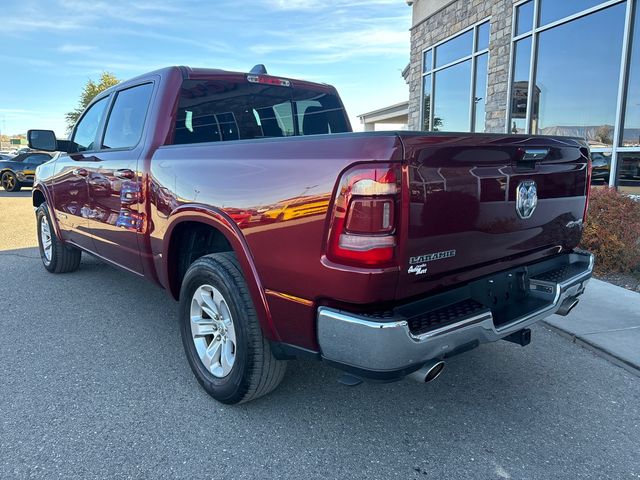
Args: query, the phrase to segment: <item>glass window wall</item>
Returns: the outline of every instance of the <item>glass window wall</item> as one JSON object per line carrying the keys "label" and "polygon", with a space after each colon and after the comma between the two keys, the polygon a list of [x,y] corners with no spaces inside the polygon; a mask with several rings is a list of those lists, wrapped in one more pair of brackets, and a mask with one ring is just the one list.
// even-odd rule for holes
{"label": "glass window wall", "polygon": [[471,60],[463,62],[435,73],[435,90],[437,94],[434,107],[434,130],[445,131],[465,132],[469,130],[469,112],[470,108],[469,99],[469,95],[471,84]]}
{"label": "glass window wall", "polygon": [[633,24],[633,40],[630,53],[628,85],[625,105],[624,122],[624,127],[621,140],[621,146],[626,147],[633,147],[640,148],[640,3],[636,4],[635,18]]}
{"label": "glass window wall", "polygon": [[540,0],[540,26],[543,26],[598,5],[604,3],[602,0]]}
{"label": "glass window wall", "polygon": [[516,7],[516,22],[515,35],[518,36],[527,33],[531,31],[533,27],[534,5],[534,1],[529,1]]}
{"label": "glass window wall", "polygon": [[488,62],[488,52],[490,32],[490,22],[486,20],[457,35],[424,51],[423,55],[422,118],[421,125],[424,130],[440,131],[485,132]]}
{"label": "glass window wall", "polygon": [[528,88],[530,73],[531,47],[532,40],[531,37],[527,37],[514,43],[514,55],[512,79],[512,89],[510,111],[511,124],[509,133],[520,134],[526,133],[526,120],[528,93]]}
{"label": "glass window wall", "polygon": [[[422,125],[422,129],[426,131],[430,130],[431,106],[431,75],[426,75],[423,80],[423,96],[422,115],[423,121]],[[434,130],[438,130],[435,127]]]}
{"label": "glass window wall", "polygon": [[586,138],[593,147],[611,147],[613,141],[625,16],[625,4],[619,4],[539,33],[535,82],[536,97],[539,95],[539,107],[534,106],[532,121],[532,131],[539,134],[577,136]]}
{"label": "glass window wall", "polygon": [[484,54],[476,58],[475,86],[474,105],[474,117],[475,131],[480,132],[485,132],[486,114],[485,106],[486,104],[488,71],[488,54]]}
{"label": "glass window wall", "polygon": [[636,195],[640,195],[640,151],[636,152],[628,152],[618,152],[617,184],[620,190],[624,192]]}
{"label": "glass window wall", "polygon": [[470,55],[473,50],[473,31],[470,30],[442,44],[435,48],[436,68],[449,64],[459,59]]}
{"label": "glass window wall", "polygon": [[640,194],[640,0],[605,1],[601,0],[527,0],[514,5],[510,100],[507,115],[508,132],[578,136],[587,139],[592,151],[594,185],[617,185],[622,190]]}

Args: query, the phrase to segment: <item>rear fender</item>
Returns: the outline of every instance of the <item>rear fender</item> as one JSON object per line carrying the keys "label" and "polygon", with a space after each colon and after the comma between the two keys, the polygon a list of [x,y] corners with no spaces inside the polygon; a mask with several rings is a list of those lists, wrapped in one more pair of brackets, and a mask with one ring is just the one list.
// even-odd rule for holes
{"label": "rear fender", "polygon": [[[183,222],[199,222],[210,226],[216,229],[225,236],[237,256],[264,334],[270,340],[279,341],[280,339],[271,317],[264,289],[256,269],[254,261],[246,241],[237,225],[229,217],[219,210],[208,206],[192,204],[185,204],[174,211],[170,217],[168,226],[164,236],[165,240],[162,246],[162,256],[164,260],[162,263],[163,279],[167,289],[171,290],[169,283],[170,274],[168,261],[170,244],[169,240],[175,228]],[[172,292],[176,298],[179,292]]]}

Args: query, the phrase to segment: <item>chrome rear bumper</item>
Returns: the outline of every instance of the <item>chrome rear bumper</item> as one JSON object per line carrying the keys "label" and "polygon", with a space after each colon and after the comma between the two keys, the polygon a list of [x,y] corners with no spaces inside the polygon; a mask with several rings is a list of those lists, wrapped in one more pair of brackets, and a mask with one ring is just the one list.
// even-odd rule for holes
{"label": "chrome rear bumper", "polygon": [[465,347],[496,341],[557,312],[566,301],[573,299],[581,294],[592,274],[594,259],[590,253],[573,253],[563,256],[563,262],[550,269],[536,272],[535,266],[530,267],[534,273],[528,280],[528,295],[537,307],[497,326],[491,308],[486,307],[441,326],[437,326],[417,335],[410,328],[410,320],[399,315],[393,315],[380,320],[327,307],[319,307],[318,312],[318,338],[322,356],[329,361],[349,367],[376,372],[388,372],[404,370],[419,366],[432,359],[442,357]]}

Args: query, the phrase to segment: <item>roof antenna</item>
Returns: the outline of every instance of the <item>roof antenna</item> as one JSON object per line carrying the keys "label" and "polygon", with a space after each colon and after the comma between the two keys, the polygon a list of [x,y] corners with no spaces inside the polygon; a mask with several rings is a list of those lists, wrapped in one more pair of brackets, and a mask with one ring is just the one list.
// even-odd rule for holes
{"label": "roof antenna", "polygon": [[251,69],[250,73],[256,75],[266,75],[268,74],[266,68],[263,64],[257,64]]}

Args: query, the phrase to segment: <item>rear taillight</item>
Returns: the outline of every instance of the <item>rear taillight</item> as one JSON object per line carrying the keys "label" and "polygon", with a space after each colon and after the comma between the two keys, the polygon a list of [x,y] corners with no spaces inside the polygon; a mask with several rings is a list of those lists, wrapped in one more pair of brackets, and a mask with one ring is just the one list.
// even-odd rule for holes
{"label": "rear taillight", "polygon": [[372,267],[383,267],[393,265],[395,258],[397,223],[401,186],[400,166],[375,164],[377,165],[359,165],[347,171],[341,176],[332,214],[327,253],[329,260],[339,263],[357,266]]}
{"label": "rear taillight", "polygon": [[592,162],[590,156],[588,156],[587,167],[586,189],[585,190],[586,196],[585,201],[585,205],[583,215],[583,224],[586,222],[589,204],[589,200],[591,188],[592,168]]}

